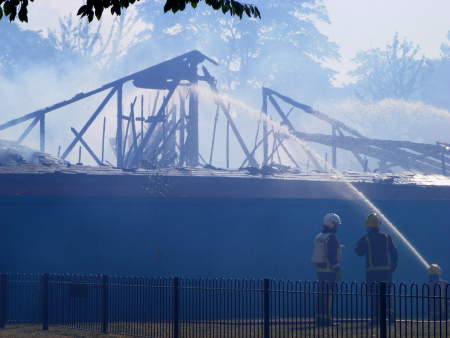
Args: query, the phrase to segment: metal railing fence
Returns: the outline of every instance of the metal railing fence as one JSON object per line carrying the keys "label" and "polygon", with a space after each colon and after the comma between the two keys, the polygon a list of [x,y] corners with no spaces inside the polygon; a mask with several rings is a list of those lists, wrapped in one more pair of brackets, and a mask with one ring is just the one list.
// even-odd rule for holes
{"label": "metal railing fence", "polygon": [[450,337],[450,286],[442,284],[369,283],[359,282],[324,283],[304,281],[283,281],[264,279],[206,279],[127,277],[98,275],[47,274],[0,274],[0,328],[8,324],[39,324],[44,331],[52,327],[76,329],[102,333],[149,337],[274,337]]}

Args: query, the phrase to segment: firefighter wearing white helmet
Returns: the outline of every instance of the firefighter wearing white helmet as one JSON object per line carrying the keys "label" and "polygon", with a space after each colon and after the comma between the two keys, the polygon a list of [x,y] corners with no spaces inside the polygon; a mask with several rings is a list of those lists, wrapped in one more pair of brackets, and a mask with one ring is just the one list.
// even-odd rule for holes
{"label": "firefighter wearing white helmet", "polygon": [[324,326],[333,325],[332,316],[332,298],[330,288],[333,288],[336,281],[340,280],[340,251],[341,247],[336,236],[341,220],[337,214],[333,213],[329,213],[324,216],[322,231],[315,237],[312,256],[312,262],[316,270],[317,278],[320,283],[320,288],[318,298],[318,308],[316,322],[318,326]]}

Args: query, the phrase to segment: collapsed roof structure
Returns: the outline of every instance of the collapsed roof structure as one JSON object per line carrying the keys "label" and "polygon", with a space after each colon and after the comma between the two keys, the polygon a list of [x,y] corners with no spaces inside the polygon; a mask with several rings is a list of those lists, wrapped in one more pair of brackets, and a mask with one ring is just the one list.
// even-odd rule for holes
{"label": "collapsed roof structure", "polygon": [[[143,70],[121,78],[85,93],[78,93],[72,98],[14,119],[0,125],[0,132],[16,126],[28,123],[14,144],[20,145],[39,123],[40,153],[46,153],[46,119],[51,118],[49,113],[96,95],[107,94],[79,131],[71,126],[72,140],[57,156],[63,161],[73,152],[76,145],[81,144],[99,167],[105,165],[105,122],[103,126],[101,148],[96,150],[83,137],[110,101],[116,100],[115,123],[116,127],[113,146],[117,168],[124,169],[143,167],[154,168],[194,167],[201,165],[214,168],[213,155],[216,145],[217,120],[220,112],[226,117],[226,143],[222,153],[226,154],[226,167],[229,168],[231,130],[244,156],[241,167],[249,167],[257,169],[269,167],[275,164],[275,154],[277,154],[279,166],[293,167],[305,172],[304,165],[285,146],[286,139],[280,132],[270,129],[268,125],[275,115],[289,134],[300,140],[300,146],[314,169],[318,171],[327,171],[326,165],[312,153],[310,149],[301,143],[312,143],[330,147],[332,156],[331,165],[337,167],[338,149],[350,152],[356,158],[364,172],[374,170],[383,172],[391,171],[394,167],[429,174],[448,174],[447,166],[450,160],[450,147],[445,143],[428,144],[405,141],[374,139],[366,137],[356,130],[309,106],[268,88],[262,88],[262,107],[257,125],[254,146],[245,141],[236,122],[232,117],[230,104],[224,96],[218,95],[214,97],[216,108],[209,158],[199,152],[199,96],[196,88],[200,82],[205,82],[214,93],[218,93],[216,80],[204,65],[199,68],[205,61],[217,65],[215,61],[198,51],[192,51]],[[293,114],[307,113],[329,125],[330,134],[320,134],[299,131],[292,119]],[[129,113],[124,111],[124,86],[130,82],[135,88],[158,91],[153,101],[144,105],[144,96],[140,101],[140,113],[136,107],[139,97],[135,96],[130,105]],[[369,168],[368,157],[378,161],[378,168]],[[280,102],[291,108],[287,111],[281,107]],[[274,113],[269,111],[272,106]]]}

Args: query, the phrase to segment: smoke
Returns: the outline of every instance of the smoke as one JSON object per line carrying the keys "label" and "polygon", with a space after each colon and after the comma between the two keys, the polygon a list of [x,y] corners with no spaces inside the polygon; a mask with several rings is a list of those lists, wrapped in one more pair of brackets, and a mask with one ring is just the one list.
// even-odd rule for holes
{"label": "smoke", "polygon": [[[219,88],[244,101],[258,112],[261,105],[260,87],[268,85],[281,92],[308,104],[316,102],[314,107],[358,130],[367,137],[432,143],[449,140],[450,115],[448,111],[418,102],[391,100],[369,103],[353,99],[329,100],[345,95],[333,89],[329,82],[333,72],[320,67],[318,60],[337,58],[337,47],[313,25],[321,20],[311,18],[319,16],[325,24],[328,20],[321,1],[307,1],[301,7],[272,1],[256,3],[266,9],[266,17],[262,21],[234,19],[202,8],[181,13],[164,15],[161,0],[130,7],[120,18],[105,16],[101,23],[78,23],[78,18],[68,18],[65,11],[61,12],[61,23],[41,32],[47,39],[51,40],[60,54],[57,64],[26,68],[12,77],[0,76],[0,91],[3,95],[0,123],[72,97],[79,92],[85,92],[124,75],[155,64],[195,48],[221,62],[220,66],[209,69],[218,80]],[[55,155],[60,145],[63,150],[73,138],[70,127],[80,130],[107,92],[49,114],[47,121],[47,151]],[[205,158],[209,156],[215,112],[215,104],[201,102],[200,147]],[[86,135],[86,140],[99,152],[103,117],[107,117],[107,138],[115,134],[114,102],[110,102]],[[330,134],[330,126],[296,110],[291,115],[297,130]],[[252,119],[236,114],[233,106],[231,113],[249,149],[253,146],[259,115]],[[125,114],[129,113],[129,106],[136,95],[145,95],[146,104],[155,94],[127,87],[123,104]],[[220,115],[215,149],[222,149],[220,165],[224,166],[225,118]],[[26,127],[26,123],[19,127],[0,132],[0,138],[15,140]],[[340,165],[347,169],[356,169],[360,166],[351,155],[340,154]],[[232,134],[232,154],[234,167],[238,167],[242,162],[242,154]],[[37,128],[24,143],[34,148],[39,148]],[[107,141],[107,160],[114,162],[114,153]],[[277,27],[279,13],[285,13],[286,23]],[[320,154],[330,151],[326,147],[314,146]],[[52,0],[52,10],[61,9],[59,4]],[[68,159],[77,162],[77,151]],[[301,43],[291,44],[294,40]],[[94,163],[86,158],[87,163]]]}
{"label": "smoke", "polygon": [[[102,23],[94,22],[90,24],[85,20],[80,20],[71,16],[61,16],[59,24],[48,29],[40,30],[41,42],[54,48],[52,59],[47,55],[31,55],[37,61],[41,59],[51,61],[26,64],[13,74],[0,73],[0,89],[2,100],[0,123],[52,105],[58,102],[69,99],[82,92],[87,92],[128,73],[129,66],[124,60],[130,48],[151,37],[152,26],[140,20],[136,7],[132,6],[118,18],[106,15]],[[63,152],[74,136],[70,129],[72,127],[79,131],[108,92],[104,92],[61,109],[46,114],[46,151],[54,155],[58,153],[59,146]],[[107,135],[114,135],[116,126],[113,117],[116,110],[112,101],[97,119],[86,134],[85,139],[99,155],[103,117],[107,117]],[[0,139],[17,140],[31,120],[14,127],[0,132]],[[38,125],[25,140],[23,144],[39,150]],[[107,143],[106,148],[107,159],[113,163],[114,153]],[[72,162],[78,162],[78,151],[74,151],[68,159]],[[85,154],[82,159],[84,163],[92,164],[96,163]],[[126,94],[124,101],[124,108],[128,106],[132,94]],[[17,40],[26,27],[22,24],[22,30],[17,30]],[[26,47],[33,50],[33,44]],[[33,24],[30,28],[36,28]]]}
{"label": "smoke", "polygon": [[[52,105],[60,101],[66,100],[78,93],[90,90],[97,87],[105,81],[105,76],[94,66],[85,65],[71,69],[68,67],[63,75],[50,67],[38,69],[29,69],[10,79],[0,77],[0,90],[7,100],[3,100],[1,120],[3,122]],[[46,141],[47,147],[46,151],[55,155],[59,145],[63,146],[67,145],[71,138],[70,126],[79,130],[92,112],[99,98],[95,97],[61,109],[46,114]],[[2,139],[16,140],[32,120],[30,120],[13,128],[2,131],[0,134]],[[38,125],[25,140],[24,144],[39,150]]]}
{"label": "smoke", "polygon": [[444,109],[439,108],[420,102],[414,102],[392,99],[387,99],[374,103],[370,103],[353,99],[345,99],[345,100],[330,102],[319,102],[314,105],[317,109],[337,119],[358,130],[365,136],[373,138],[399,140],[407,140],[415,142],[432,143],[439,141],[449,141],[448,131],[450,127],[450,112]]}

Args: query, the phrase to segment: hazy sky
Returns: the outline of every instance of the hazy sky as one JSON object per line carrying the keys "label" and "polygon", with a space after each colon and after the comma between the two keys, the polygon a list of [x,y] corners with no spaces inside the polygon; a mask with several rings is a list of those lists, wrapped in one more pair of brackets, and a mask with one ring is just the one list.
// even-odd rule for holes
{"label": "hazy sky", "polygon": [[446,40],[447,33],[450,29],[450,0],[325,0],[332,25],[320,24],[319,26],[322,32],[339,45],[342,58],[339,63],[329,63],[334,69],[344,72],[353,67],[351,60],[358,51],[375,47],[382,47],[390,41],[396,32],[402,37],[406,37],[422,47],[424,53],[427,57],[434,58],[439,57],[441,44]]}
{"label": "hazy sky", "polygon": [[[353,67],[351,60],[359,50],[375,47],[381,47],[387,44],[397,31],[401,37],[406,37],[421,46],[426,56],[433,58],[438,57],[440,52],[440,46],[446,39],[447,33],[450,29],[450,0],[324,0],[331,20],[331,25],[325,24],[319,24],[320,30],[339,45],[342,58],[339,62],[328,63],[327,65],[340,72],[337,83],[348,81],[344,73]],[[54,17],[75,12],[82,2],[81,0],[41,0],[31,5],[37,10],[31,12],[31,27],[35,29],[44,29],[50,27],[56,27],[58,20]],[[49,9],[48,14],[44,9]],[[292,0],[279,0],[283,1],[294,1]]]}

